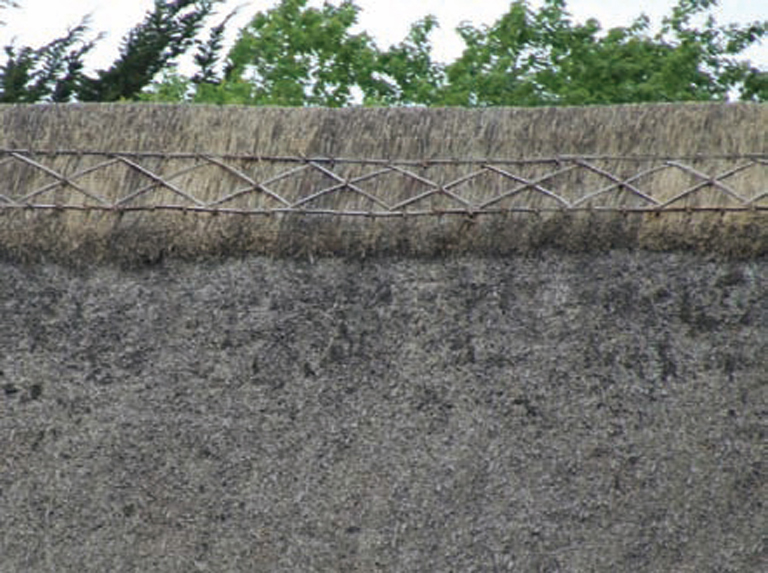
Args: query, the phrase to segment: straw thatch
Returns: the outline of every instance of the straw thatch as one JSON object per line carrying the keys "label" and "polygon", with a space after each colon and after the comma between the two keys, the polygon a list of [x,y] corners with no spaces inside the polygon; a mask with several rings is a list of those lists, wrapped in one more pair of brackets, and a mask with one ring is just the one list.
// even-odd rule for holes
{"label": "straw thatch", "polygon": [[[525,110],[304,110],[95,105],[0,107],[0,571],[350,571],[762,571],[765,558],[765,374],[768,369],[768,257],[765,161],[768,106],[704,105]],[[411,257],[445,253],[470,256]]]}
{"label": "straw thatch", "polygon": [[8,106],[0,108],[0,246],[7,255],[25,258],[47,256],[72,260],[136,257],[150,259],[169,254],[192,256],[254,252],[263,254],[517,252],[549,246],[579,250],[619,246],[671,249],[686,248],[750,255],[768,252],[765,220],[768,203],[768,107],[761,105],[670,105],[535,109],[350,109],[346,110],[120,105]]}
{"label": "straw thatch", "polygon": [[692,254],[613,251],[606,253],[543,253],[538,257],[455,257],[431,260],[398,258],[293,260],[258,257],[201,263],[174,260],[136,270],[101,264],[88,268],[0,263],[0,569],[5,573],[106,571],[191,572],[596,571],[760,573],[765,570],[765,383],[768,370],[768,260],[729,261]]}

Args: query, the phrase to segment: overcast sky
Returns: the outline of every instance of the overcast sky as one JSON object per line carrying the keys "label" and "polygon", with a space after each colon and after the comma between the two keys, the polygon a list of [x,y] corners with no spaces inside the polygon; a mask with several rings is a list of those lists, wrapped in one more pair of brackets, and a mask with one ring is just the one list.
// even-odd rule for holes
{"label": "overcast sky", "polygon": [[[108,34],[87,61],[93,68],[107,67],[116,56],[120,39],[128,29],[140,21],[153,4],[153,0],[17,0],[22,8],[3,11],[2,18],[8,24],[0,30],[0,45],[5,45],[15,37],[20,44],[40,45],[64,33],[68,27],[78,23],[85,14],[92,14],[91,29]],[[461,21],[469,21],[476,25],[493,23],[509,9],[510,0],[356,0],[362,10],[359,27],[371,33],[383,49],[404,38],[411,23],[428,14],[437,16],[441,29],[433,36],[436,59],[449,62],[461,54],[462,44],[454,30]],[[567,4],[576,21],[583,21],[591,17],[598,19],[605,28],[628,24],[641,13],[646,13],[655,22],[669,12],[675,0],[640,0],[637,4],[628,2],[599,0],[572,0]],[[719,22],[745,22],[768,19],[768,0],[721,0],[717,13]],[[275,4],[277,0],[228,0],[218,9],[223,14],[241,5],[238,17],[230,24],[230,42],[238,29],[247,23],[256,12],[267,9]],[[748,56],[763,68],[768,68],[768,42],[764,41],[762,45],[750,51]],[[540,4],[537,0],[533,0],[532,5]]]}

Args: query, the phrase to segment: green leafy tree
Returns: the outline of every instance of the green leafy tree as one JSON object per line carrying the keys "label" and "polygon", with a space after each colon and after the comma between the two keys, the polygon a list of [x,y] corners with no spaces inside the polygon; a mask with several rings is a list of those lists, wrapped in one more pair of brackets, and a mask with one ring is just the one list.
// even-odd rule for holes
{"label": "green leafy tree", "polygon": [[196,84],[218,84],[220,80],[217,69],[224,47],[224,38],[226,27],[232,18],[239,12],[239,8],[229,13],[221,22],[212,28],[206,41],[197,40],[198,50],[194,57],[194,61],[198,68],[198,72],[193,76],[191,81]]}
{"label": "green leafy tree", "polygon": [[63,36],[39,48],[32,48],[27,46],[17,47],[12,44],[4,47],[5,59],[0,68],[0,102],[7,103],[65,102],[70,100],[77,91],[82,74],[84,56],[94,48],[96,40],[85,40],[88,29],[88,20],[84,19],[81,23],[71,29]]}
{"label": "green leafy tree", "polygon": [[461,24],[457,31],[466,45],[462,56],[446,68],[447,82],[441,103],[448,105],[475,106],[508,105],[511,101],[518,105],[533,105],[541,101],[536,84],[531,81],[532,75],[543,63],[542,44],[542,34],[535,16],[524,0],[512,3],[509,11],[493,25],[476,28],[468,23]]}
{"label": "green leafy tree", "polygon": [[[308,7],[307,0],[284,0],[268,11],[258,13],[243,30],[229,53],[223,76],[220,80],[215,72],[221,45],[213,35],[195,58],[199,70],[190,80],[196,86],[184,85],[188,99],[196,102],[294,106],[309,105],[336,107],[360,102],[369,105],[429,105],[435,102],[444,79],[444,66],[433,61],[429,36],[439,23],[432,15],[414,23],[405,39],[385,52],[379,50],[369,35],[351,33],[361,9],[352,2],[346,1],[336,5],[327,3],[321,8]],[[165,101],[183,85],[184,79],[171,73],[145,93],[145,99]]]}
{"label": "green leafy tree", "polygon": [[223,80],[216,85],[201,85],[195,101],[215,101],[219,103],[238,103],[297,106],[306,105],[337,107],[351,104],[356,96],[355,90],[369,82],[377,54],[375,45],[369,35],[364,33],[354,34],[351,29],[357,21],[360,8],[351,1],[345,1],[336,6],[326,2],[321,8],[308,7],[308,0],[283,0],[272,9],[257,14],[241,32],[229,55]]}
{"label": "green leafy tree", "polygon": [[743,72],[743,81],[740,87],[740,99],[747,101],[760,101],[764,102],[768,101],[768,72],[751,66],[746,66]]}
{"label": "green leafy tree", "polygon": [[365,103],[369,105],[433,105],[440,101],[440,93],[445,81],[445,66],[433,60],[430,34],[438,27],[438,20],[433,16],[428,16],[411,25],[410,29],[405,39],[400,43],[379,54],[376,58],[371,76],[361,83],[365,96]]}
{"label": "green leafy tree", "polygon": [[[657,34],[651,36],[649,19],[641,16],[628,26],[603,31],[598,21],[593,19],[583,24],[573,24],[564,0],[546,0],[538,11],[533,11],[525,0],[518,0],[512,4],[508,13],[492,26],[477,28],[464,23],[458,30],[466,45],[463,55],[446,69],[448,79],[442,100],[445,104],[475,106],[506,105],[563,105],[631,103],[659,101],[706,101],[723,100],[736,91],[744,99],[764,99],[766,74],[739,57],[746,49],[760,41],[768,30],[768,21],[743,25],[719,26],[710,12],[717,4],[716,0],[679,0]],[[694,21],[704,17],[704,24],[698,28]]]}
{"label": "green leafy tree", "polygon": [[78,93],[78,99],[85,101],[111,101],[136,98],[145,87],[150,84],[157,74],[166,69],[181,55],[188,51],[194,45],[196,37],[203,27],[206,20],[213,12],[214,6],[222,0],[176,0],[171,2],[156,0],[153,10],[146,15],[145,20],[129,31],[123,42],[118,59],[108,69],[97,72],[96,77],[82,77],[82,85]]}
{"label": "green leafy tree", "polygon": [[[223,95],[222,91],[218,90],[221,80],[219,71],[224,45],[224,36],[227,24],[238,13],[238,8],[229,14],[209,31],[208,38],[204,41],[199,39],[195,40],[197,50],[193,58],[198,71],[190,78],[178,73],[174,67],[170,66],[161,72],[160,76],[144,89],[138,96],[140,100],[151,102],[164,102],[168,103],[188,101],[196,98],[203,101],[202,93],[207,91],[209,99],[214,100],[217,95]],[[224,100],[217,103],[226,103]]]}
{"label": "green leafy tree", "polygon": [[[565,0],[547,0],[536,10],[525,0],[515,0],[494,25],[477,27],[465,22],[456,30],[466,46],[461,56],[447,65],[434,61],[430,37],[439,24],[432,15],[414,23],[403,41],[382,51],[367,33],[353,31],[361,9],[351,0],[310,7],[308,0],[282,0],[270,10],[258,12],[241,31],[232,49],[224,56],[224,35],[233,13],[211,29],[205,41],[198,38],[219,0],[156,0],[154,9],[126,36],[118,59],[109,68],[90,75],[84,73],[83,59],[98,39],[87,40],[87,21],[42,48],[5,46],[5,60],[0,65],[0,101],[109,101],[128,99],[267,105],[339,107],[359,103],[370,105],[485,106],[583,105],[672,101],[717,101],[736,97],[751,101],[768,101],[768,71],[744,59],[745,52],[768,35],[768,22],[720,25],[713,16],[718,0],[679,0],[655,33],[646,16],[640,16],[628,25],[604,30],[598,21],[573,22]],[[174,67],[178,57],[194,50],[195,73],[187,77]],[[0,9],[12,5],[14,0],[0,0]]]}
{"label": "green leafy tree", "polygon": [[[159,73],[171,71],[176,59],[194,46],[198,34],[220,0],[156,0],[153,8],[141,23],[131,29],[123,41],[119,56],[111,66],[92,75],[86,74],[84,60],[102,36],[87,40],[89,27],[87,18],[60,37],[40,48],[10,45],[4,47],[5,58],[0,65],[0,101],[28,103],[36,102],[97,101],[113,101],[139,98],[142,91]],[[0,7],[9,7],[13,3],[6,0]]]}

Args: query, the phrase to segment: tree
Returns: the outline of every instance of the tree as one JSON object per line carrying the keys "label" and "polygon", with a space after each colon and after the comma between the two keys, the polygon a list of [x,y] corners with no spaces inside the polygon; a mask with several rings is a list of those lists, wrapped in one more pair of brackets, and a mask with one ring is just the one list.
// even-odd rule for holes
{"label": "tree", "polygon": [[337,107],[351,104],[355,96],[355,90],[368,81],[376,58],[376,50],[372,39],[365,33],[353,34],[350,29],[356,23],[360,9],[352,1],[345,1],[336,6],[326,2],[321,8],[307,7],[308,0],[282,0],[277,6],[264,12],[259,12],[241,32],[229,55],[223,79],[218,85],[201,84],[195,101],[216,101],[220,103],[238,103],[297,106],[306,105]]}
{"label": "tree", "polygon": [[365,103],[372,105],[432,105],[439,102],[440,92],[445,81],[445,66],[433,60],[430,35],[439,25],[435,16],[428,16],[411,25],[409,32],[402,42],[389,48],[386,52],[377,55],[372,75],[360,84],[365,95]]}
{"label": "tree", "polygon": [[[206,41],[198,38],[219,0],[157,0],[145,19],[128,33],[114,65],[93,75],[84,74],[83,60],[99,39],[87,40],[87,20],[42,48],[5,46],[6,59],[0,66],[0,101],[110,101],[128,99],[295,106],[397,105],[486,106],[584,105],[673,101],[720,101],[736,97],[750,101],[768,101],[768,71],[744,59],[744,52],[768,35],[768,21],[720,26],[713,16],[718,0],[679,0],[655,33],[648,18],[642,15],[626,26],[604,30],[598,21],[573,22],[565,0],[547,0],[536,10],[525,0],[515,0],[494,25],[477,27],[465,22],[456,30],[466,46],[461,56],[447,65],[434,61],[430,36],[439,24],[431,15],[413,24],[403,41],[385,50],[379,49],[369,34],[353,31],[361,9],[351,0],[310,7],[308,0],[282,0],[270,10],[258,12],[241,31],[232,49],[224,56],[224,34],[232,13],[209,31]],[[174,67],[178,57],[193,50],[197,71],[187,77]],[[0,9],[13,5],[13,0],[0,0]]]}
{"label": "tree", "polygon": [[343,1],[337,6],[327,3],[321,8],[308,7],[308,0],[283,0],[272,9],[258,13],[244,29],[228,55],[223,78],[219,79],[213,70],[218,66],[214,54],[219,52],[221,45],[213,35],[195,59],[200,69],[189,81],[176,74],[168,74],[145,94],[145,98],[154,101],[168,101],[182,91],[194,102],[264,105],[314,105],[336,107],[360,102],[369,105],[429,105],[434,102],[444,79],[443,66],[432,59],[430,35],[438,25],[436,18],[429,16],[414,23],[404,41],[381,52],[367,33],[355,34],[351,32],[361,9],[351,1]]}
{"label": "tree", "polygon": [[143,22],[139,24],[129,31],[123,42],[118,59],[108,69],[97,72],[96,77],[83,77],[77,97],[83,101],[115,101],[121,99],[133,99],[153,80],[158,73],[167,68],[193,45],[207,18],[212,14],[214,6],[222,0],[177,0],[169,2],[164,0],[156,0],[154,10],[148,13]]}
{"label": "tree", "polygon": [[32,103],[44,101],[59,102],[68,102],[77,91],[82,74],[84,56],[93,49],[98,38],[90,40],[85,39],[88,29],[88,22],[87,18],[64,35],[41,47],[35,49],[27,46],[17,47],[12,44],[5,47],[5,60],[0,67],[0,103]]}
{"label": "tree", "polygon": [[[205,41],[196,39],[197,50],[193,58],[198,70],[191,78],[182,75],[170,66],[161,72],[160,77],[147,86],[137,97],[141,100],[151,102],[164,102],[169,103],[187,101],[194,99],[204,100],[203,94],[205,90],[209,90],[208,97],[215,98],[217,93],[223,93],[218,88],[222,82],[219,71],[224,44],[224,34],[228,23],[237,13],[239,9],[235,9],[209,31],[208,37]],[[224,100],[216,103],[226,103]]]}
{"label": "tree", "polygon": [[[760,100],[767,98],[768,75],[742,59],[741,54],[765,36],[768,23],[719,26],[711,14],[717,0],[680,0],[653,35],[648,17],[640,16],[627,26],[603,30],[597,19],[573,23],[565,0],[546,0],[538,10],[532,9],[527,0],[516,0],[502,17],[491,26],[475,27],[465,22],[456,30],[466,45],[461,57],[446,66],[433,60],[430,36],[439,24],[433,16],[414,23],[404,41],[381,51],[367,34],[351,33],[360,9],[348,0],[336,6],[327,3],[320,9],[307,7],[307,0],[284,0],[274,8],[256,15],[231,50],[224,79],[198,86],[193,100],[221,103],[339,106],[359,102],[369,105],[515,106],[612,104],[663,101],[714,101],[738,95],[743,99]],[[184,79],[170,75],[167,86],[158,86],[157,97],[168,97]]]}
{"label": "tree", "polygon": [[[768,30],[768,21],[748,24],[720,26],[709,12],[717,5],[717,0],[680,0],[664,20],[660,32],[650,35],[650,22],[643,15],[628,26],[603,31],[598,21],[593,19],[583,24],[573,24],[567,11],[565,0],[546,0],[538,11],[533,11],[525,0],[517,0],[494,26],[477,28],[464,23],[458,30],[466,45],[463,55],[446,69],[448,79],[442,102],[451,105],[567,105],[633,103],[657,101],[722,100],[735,92],[748,99],[765,98],[765,73],[739,59],[739,55],[763,38]],[[703,27],[694,27],[694,20],[705,17]]]}
{"label": "tree", "polygon": [[216,68],[221,58],[224,46],[224,36],[227,24],[238,13],[239,7],[231,12],[218,24],[210,30],[208,39],[204,42],[199,40],[197,41],[198,49],[194,57],[194,61],[198,67],[198,72],[192,77],[191,81],[196,84],[216,84],[220,81]]}
{"label": "tree", "polygon": [[741,84],[739,92],[740,98],[745,101],[760,101],[764,102],[768,101],[768,71],[764,71],[751,66],[746,66],[743,70],[743,80]]}
{"label": "tree", "polygon": [[531,81],[532,75],[543,63],[543,54],[539,53],[543,47],[542,36],[536,17],[524,0],[518,0],[511,5],[509,12],[504,15],[493,26],[476,28],[465,22],[456,30],[466,45],[462,56],[447,67],[447,85],[444,90],[441,103],[448,105],[474,106],[509,105],[511,101],[516,105],[534,105],[542,102],[535,83]]}
{"label": "tree", "polygon": [[[85,58],[102,36],[88,40],[89,25],[87,17],[61,37],[40,48],[10,45],[4,47],[5,60],[0,66],[0,102],[17,102],[116,101],[122,99],[136,99],[160,72],[171,69],[176,59],[194,45],[196,37],[220,0],[156,0],[154,6],[142,22],[129,31],[123,41],[119,56],[111,66],[92,75],[85,73]],[[6,0],[0,7],[10,6],[12,2]]]}

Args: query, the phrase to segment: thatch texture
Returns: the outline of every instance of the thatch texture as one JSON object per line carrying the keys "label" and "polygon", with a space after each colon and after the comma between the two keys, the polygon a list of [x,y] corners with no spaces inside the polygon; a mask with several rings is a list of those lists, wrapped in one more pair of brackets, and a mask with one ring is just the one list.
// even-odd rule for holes
{"label": "thatch texture", "polygon": [[46,256],[69,260],[122,258],[127,253],[152,260],[161,252],[198,256],[251,252],[269,254],[494,252],[521,252],[547,245],[577,249],[629,245],[652,248],[694,247],[750,256],[768,252],[765,223],[768,206],[768,105],[670,105],[535,109],[350,109],[342,110],[130,105],[0,106],[0,249],[19,258]]}
{"label": "thatch texture", "polygon": [[[765,559],[765,374],[768,369],[768,238],[765,161],[768,106],[704,105],[518,110],[325,110],[98,105],[0,108],[0,572],[42,571],[611,571],[763,571]],[[504,160],[589,155],[588,164],[543,180],[559,162],[503,164]],[[625,185],[585,200],[608,168]],[[478,215],[464,205],[447,214],[457,198],[496,209]],[[480,168],[481,173],[438,193],[425,180],[445,186]],[[370,198],[345,183],[374,169],[384,173],[356,183]],[[322,169],[332,170],[346,185],[315,197],[318,188],[339,183]],[[343,158],[384,159],[385,163],[343,163]],[[250,179],[253,187],[221,202]],[[293,165],[297,176],[274,179]],[[514,180],[491,168],[515,170]]]}
{"label": "thatch texture", "polygon": [[107,265],[86,269],[48,265],[0,264],[0,567],[3,573],[107,571],[183,572],[198,571],[338,572],[413,571],[661,571],[758,573],[765,570],[765,420],[768,324],[768,261],[725,261],[689,254],[614,251],[607,254],[546,253],[536,257],[296,261],[259,257],[210,263],[171,261],[152,268],[122,270]]}

